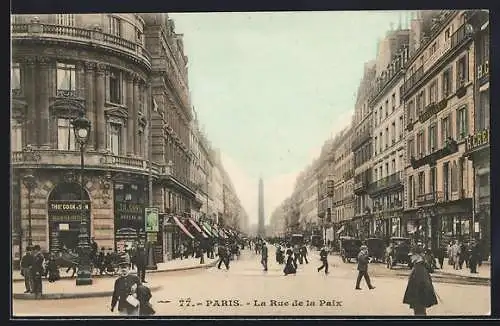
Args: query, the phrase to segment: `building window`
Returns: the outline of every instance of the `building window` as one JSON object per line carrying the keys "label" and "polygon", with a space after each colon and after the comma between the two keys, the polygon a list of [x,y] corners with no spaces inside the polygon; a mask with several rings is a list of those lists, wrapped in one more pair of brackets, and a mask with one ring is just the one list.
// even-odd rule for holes
{"label": "building window", "polygon": [[460,58],[457,63],[457,89],[465,85],[465,84],[468,80],[468,73],[467,56],[465,55]]}
{"label": "building window", "polygon": [[56,17],[56,21],[58,25],[71,26],[75,26],[75,15],[73,14],[57,14]]}
{"label": "building window", "polygon": [[400,116],[399,121],[399,139],[401,140],[403,137],[404,127],[403,116]]}
{"label": "building window", "polygon": [[458,140],[461,140],[468,136],[467,119],[467,107],[463,107],[457,110],[457,136]]}
{"label": "building window", "polygon": [[448,28],[447,30],[446,28],[445,35],[445,41],[447,41],[450,37],[450,28]]}
{"label": "building window", "polygon": [[489,89],[487,90],[479,93],[479,105],[477,109],[476,110],[476,130],[479,131],[487,129],[489,129],[489,125],[490,119],[489,115],[490,105],[490,98]]}
{"label": "building window", "polygon": [[13,63],[11,67],[11,90],[20,90],[21,88],[21,71],[19,63]]}
{"label": "building window", "polygon": [[430,153],[434,152],[437,148],[437,129],[436,124],[431,124],[429,127],[429,153]]}
{"label": "building window", "polygon": [[425,194],[425,174],[424,172],[420,172],[418,175],[418,194],[421,195]]}
{"label": "building window", "polygon": [[430,192],[434,194],[435,196],[436,192],[437,176],[436,171],[436,167],[432,167],[430,171],[429,186]]}
{"label": "building window", "polygon": [[76,150],[76,141],[73,128],[71,124],[71,119],[59,118],[58,121],[57,138],[58,136],[58,150]]}
{"label": "building window", "polygon": [[413,176],[409,176],[408,183],[409,185],[408,190],[409,206],[412,207],[414,206],[415,192],[415,188]]}
{"label": "building window", "polygon": [[385,117],[387,117],[389,113],[389,100],[386,100],[385,103]]}
{"label": "building window", "polygon": [[417,116],[421,114],[425,105],[425,95],[424,91],[421,91],[417,96],[416,102],[417,110]]}
{"label": "building window", "polygon": [[118,104],[122,104],[122,80],[120,71],[113,69],[112,69],[107,72],[107,91],[108,101],[112,103]]}
{"label": "building window", "polygon": [[424,135],[423,131],[422,131],[418,133],[417,138],[417,152],[418,158],[422,158],[424,155],[425,144],[424,139]]}
{"label": "building window", "polygon": [[393,93],[391,98],[392,112],[396,111],[395,110],[396,104],[396,95],[397,94]]}
{"label": "building window", "polygon": [[430,48],[429,51],[430,51],[430,55],[433,55],[437,50],[437,42],[434,42]]}
{"label": "building window", "polygon": [[408,106],[408,115],[409,119],[408,123],[411,123],[416,120],[415,117],[415,102],[413,99],[409,101]]}
{"label": "building window", "polygon": [[377,112],[375,109],[374,116],[374,126],[376,126],[378,122],[378,119]]}
{"label": "building window", "polygon": [[391,164],[391,174],[395,173],[396,171],[396,159],[392,159]]}
{"label": "building window", "polygon": [[374,154],[377,155],[378,149],[377,150],[378,142],[378,138],[379,137],[375,136],[374,141]]}
{"label": "building window", "polygon": [[66,97],[71,96],[76,96],[76,66],[73,64],[57,63],[57,76],[56,74],[57,82],[57,96],[62,96]]}
{"label": "building window", "polygon": [[451,120],[449,115],[448,115],[441,120],[441,143],[444,145],[446,141],[451,135],[450,128],[451,130]]}
{"label": "building window", "polygon": [[385,130],[385,148],[388,148],[389,144],[389,130],[388,126]]}
{"label": "building window", "polygon": [[445,98],[446,98],[451,94],[452,90],[452,72],[453,68],[451,67],[442,73],[442,97]]}
{"label": "building window", "polygon": [[113,35],[121,37],[121,20],[118,18],[110,15],[108,16],[109,20],[109,33]]}
{"label": "building window", "polygon": [[429,104],[434,103],[436,103],[438,98],[438,82],[436,78],[431,84],[429,88]]}
{"label": "building window", "polygon": [[109,148],[111,152],[115,155],[119,155],[120,151],[121,133],[121,125],[119,124],[114,123],[110,123],[109,128]]}
{"label": "building window", "polygon": [[139,156],[140,156],[144,157],[143,148],[144,135],[144,131],[143,130],[139,130],[138,135],[138,143],[139,147],[138,150]]}
{"label": "building window", "polygon": [[391,125],[391,134],[392,144],[395,144],[396,138],[396,124],[394,120]]}
{"label": "building window", "polygon": [[408,157],[415,157],[415,148],[414,139],[409,139],[408,142]]}
{"label": "building window", "polygon": [[382,152],[383,146],[383,135],[381,131],[379,134],[379,152]]}
{"label": "building window", "polygon": [[19,121],[15,120],[11,120],[11,151],[22,151],[23,145],[22,133],[23,133],[22,123]]}
{"label": "building window", "polygon": [[451,190],[452,192],[456,192],[458,188],[458,176],[457,165],[456,161],[452,163],[451,170]]}

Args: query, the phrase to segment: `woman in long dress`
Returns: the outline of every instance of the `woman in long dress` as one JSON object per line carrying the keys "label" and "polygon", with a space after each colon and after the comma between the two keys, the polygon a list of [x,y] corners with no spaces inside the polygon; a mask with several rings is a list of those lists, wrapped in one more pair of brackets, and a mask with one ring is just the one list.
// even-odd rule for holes
{"label": "woman in long dress", "polygon": [[414,311],[415,316],[426,316],[426,309],[438,303],[435,291],[433,286],[431,277],[428,271],[423,254],[423,248],[417,245],[414,254],[411,258],[413,265],[413,267],[409,277],[407,286],[402,303],[408,304]]}
{"label": "woman in long dress", "polygon": [[297,265],[293,256],[293,251],[290,249],[288,249],[286,253],[287,255],[287,259],[286,264],[284,269],[284,273],[285,275],[292,274],[296,274]]}

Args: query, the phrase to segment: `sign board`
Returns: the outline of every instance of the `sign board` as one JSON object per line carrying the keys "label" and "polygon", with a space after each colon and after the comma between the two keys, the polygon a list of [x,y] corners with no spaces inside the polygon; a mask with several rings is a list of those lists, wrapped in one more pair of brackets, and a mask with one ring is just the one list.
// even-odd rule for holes
{"label": "sign board", "polygon": [[155,243],[157,242],[158,234],[155,232],[148,232],[147,235],[146,241],[151,243]]}
{"label": "sign board", "polygon": [[148,207],[146,208],[145,209],[145,231],[148,232],[159,232],[159,209],[154,207]]}
{"label": "sign board", "polygon": [[65,223],[60,223],[59,226],[59,231],[69,231],[70,229],[70,225]]}
{"label": "sign board", "polygon": [[475,222],[474,225],[474,231],[475,233],[479,233],[480,231],[480,229],[479,222]]}

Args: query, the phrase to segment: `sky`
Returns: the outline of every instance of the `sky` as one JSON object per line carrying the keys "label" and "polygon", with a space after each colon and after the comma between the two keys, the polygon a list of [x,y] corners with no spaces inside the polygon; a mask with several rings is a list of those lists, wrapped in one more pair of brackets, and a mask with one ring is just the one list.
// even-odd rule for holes
{"label": "sky", "polygon": [[377,43],[391,27],[399,24],[400,13],[384,11],[346,12],[219,13],[184,13],[168,14],[174,20],[177,33],[184,34],[184,52],[188,56],[189,84],[192,102],[203,130],[214,146],[220,149],[223,165],[230,176],[238,196],[249,217],[250,225],[258,222],[258,181],[261,176],[264,181],[265,218],[268,223],[272,212],[292,193],[297,175],[318,157],[323,143],[350,124],[356,97],[356,91],[363,73],[364,63],[376,58]]}

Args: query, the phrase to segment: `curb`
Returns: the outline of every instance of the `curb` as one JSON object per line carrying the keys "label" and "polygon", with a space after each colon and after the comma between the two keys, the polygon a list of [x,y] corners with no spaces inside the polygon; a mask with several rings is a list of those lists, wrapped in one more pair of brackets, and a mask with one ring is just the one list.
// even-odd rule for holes
{"label": "curb", "polygon": [[[432,273],[431,276],[432,279],[438,279],[459,280],[471,282],[476,283],[488,283],[492,280],[489,278],[484,277],[484,278],[479,277],[467,276],[458,275],[450,273]],[[397,273],[394,275],[401,277],[408,277],[409,273],[407,274],[401,273]]]}
{"label": "curb", "polygon": [[[93,292],[71,293],[59,293],[43,294],[40,298],[36,299],[34,294],[28,293],[13,293],[13,299],[24,300],[47,300],[70,299],[90,298],[103,297],[109,297],[113,295],[113,291],[104,291],[100,292]],[[163,285],[151,286],[150,289],[153,292],[157,291],[163,288]]]}
{"label": "curb", "polygon": [[[172,268],[161,270],[146,270],[146,273],[164,273],[180,271],[186,270],[197,269],[206,268],[210,268],[216,265],[217,261],[217,259],[213,262],[200,265],[199,265],[184,267]],[[97,274],[99,275],[93,275],[92,278],[113,278],[117,276],[103,275]],[[24,282],[24,279],[14,279],[13,277],[12,281],[13,283],[18,282]],[[72,277],[68,275],[64,275],[66,276],[61,276],[60,280],[61,279],[72,279]]]}

